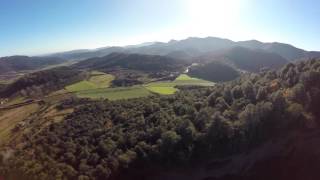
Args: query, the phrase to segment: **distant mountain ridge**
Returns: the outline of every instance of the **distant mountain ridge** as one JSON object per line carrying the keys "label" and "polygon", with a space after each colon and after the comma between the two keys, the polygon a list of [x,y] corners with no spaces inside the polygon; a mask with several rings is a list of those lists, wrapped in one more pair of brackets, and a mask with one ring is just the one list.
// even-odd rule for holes
{"label": "distant mountain ridge", "polygon": [[[237,43],[239,46],[248,48],[253,49],[259,49],[278,54],[287,59],[288,60],[296,60],[304,58],[312,58],[312,53],[308,51],[306,51],[302,49],[297,48],[289,44],[280,43],[278,42],[268,43],[264,43],[254,40],[250,40],[252,41],[241,41]],[[315,57],[320,56],[320,52],[316,52],[318,53],[314,54]]]}
{"label": "distant mountain ridge", "polygon": [[[214,76],[224,77],[220,79],[216,81],[224,80],[228,80],[238,76],[240,72],[244,71],[253,72],[259,72],[262,68],[277,69],[290,62],[316,57],[320,57],[320,52],[316,51],[306,51],[287,44],[275,42],[271,43],[266,43],[255,40],[243,41],[234,41],[227,39],[212,37],[203,38],[191,37],[183,40],[172,40],[168,42],[149,42],[140,44],[121,47],[104,47],[92,50],[84,49],[62,52],[40,57],[35,57],[17,56],[1,58],[0,65],[0,73],[13,72],[38,69],[51,65],[58,64],[64,61],[78,61],[73,67],[77,68],[101,70],[124,69],[148,72],[167,71],[167,72],[180,71],[192,63],[198,63],[202,66],[197,67],[193,72],[193,75],[211,80],[216,80]],[[227,71],[225,74],[220,72],[218,66]],[[229,77],[226,73],[230,73],[234,75]]]}
{"label": "distant mountain ridge", "polygon": [[228,39],[213,37],[199,38],[195,37],[191,37],[183,40],[172,40],[166,43],[162,42],[144,43],[141,45],[137,45],[121,47],[109,47],[101,48],[93,50],[83,50],[79,52],[73,51],[52,54],[49,56],[53,56],[73,60],[82,60],[94,57],[102,57],[114,52],[133,53],[154,55],[171,56],[175,58],[191,59],[202,55],[209,52],[218,51],[225,49],[229,49],[238,46],[251,49],[258,49],[266,51],[266,52],[275,53],[290,61],[292,61],[316,57],[320,57],[320,51],[308,51],[301,49],[295,47],[289,44],[274,42],[270,43],[266,43],[255,40],[241,41],[236,42]]}
{"label": "distant mountain ridge", "polygon": [[61,58],[53,57],[37,57],[19,56],[10,56],[6,57],[1,57],[0,60],[0,74],[5,74],[3,73],[22,71],[29,70],[33,70],[46,67],[46,66],[58,64],[65,62],[65,60]]}

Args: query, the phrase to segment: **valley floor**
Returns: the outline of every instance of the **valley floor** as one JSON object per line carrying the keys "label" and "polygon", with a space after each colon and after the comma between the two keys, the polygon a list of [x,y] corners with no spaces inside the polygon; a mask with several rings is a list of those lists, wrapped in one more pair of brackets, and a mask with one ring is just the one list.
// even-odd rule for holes
{"label": "valley floor", "polygon": [[191,77],[186,74],[182,74],[173,81],[161,81],[148,83],[141,85],[137,85],[126,87],[110,87],[111,82],[115,78],[111,75],[99,72],[101,73],[86,80],[67,86],[65,89],[70,92],[75,93],[79,97],[83,98],[87,98],[100,99],[100,98],[112,100],[137,98],[150,96],[150,95],[154,94],[168,95],[173,94],[178,91],[177,86],[212,86],[216,83],[196,78]]}

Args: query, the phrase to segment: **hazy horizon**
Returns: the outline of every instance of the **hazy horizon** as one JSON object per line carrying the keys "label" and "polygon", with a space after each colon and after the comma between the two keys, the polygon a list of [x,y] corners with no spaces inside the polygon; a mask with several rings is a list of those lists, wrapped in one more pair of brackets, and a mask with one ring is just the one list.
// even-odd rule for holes
{"label": "hazy horizon", "polygon": [[109,46],[122,46],[138,44],[146,42],[166,42],[172,39],[179,40],[191,37],[216,37],[229,39],[235,41],[251,40],[253,39],[264,42],[278,42],[290,44],[296,47],[311,51],[320,50],[320,46],[316,38],[320,31],[317,17],[320,12],[320,2],[309,1],[288,0],[278,1],[274,0],[268,1],[246,0],[226,0],[222,1],[216,0],[156,0],[151,2],[146,0],[136,0],[132,1],[126,0],[119,1],[109,0],[91,0],[49,1],[31,0],[27,1],[9,0],[0,1],[2,14],[0,21],[4,26],[0,29],[0,56],[21,55],[38,55],[57,52],[81,49],[91,49]]}

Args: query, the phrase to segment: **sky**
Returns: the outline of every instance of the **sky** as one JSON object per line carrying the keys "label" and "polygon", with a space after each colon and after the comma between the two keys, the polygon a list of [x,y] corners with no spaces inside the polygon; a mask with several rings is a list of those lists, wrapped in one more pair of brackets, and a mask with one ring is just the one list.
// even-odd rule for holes
{"label": "sky", "polygon": [[0,0],[0,56],[18,55],[35,55],[77,49],[88,49],[110,46],[122,46],[157,41],[165,42],[174,39],[178,40],[190,37],[205,37],[210,36],[226,38],[237,41],[254,39],[266,42],[284,42],[308,50],[320,50],[320,1],[314,0]]}

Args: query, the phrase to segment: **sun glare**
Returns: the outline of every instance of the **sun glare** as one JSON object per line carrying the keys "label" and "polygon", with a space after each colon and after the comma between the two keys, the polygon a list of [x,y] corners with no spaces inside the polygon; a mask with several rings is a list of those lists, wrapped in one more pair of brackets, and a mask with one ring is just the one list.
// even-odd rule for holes
{"label": "sun glare", "polygon": [[238,20],[240,11],[244,0],[189,0],[188,3],[189,21],[191,26],[208,32],[217,31],[222,31],[226,29],[232,28]]}

